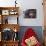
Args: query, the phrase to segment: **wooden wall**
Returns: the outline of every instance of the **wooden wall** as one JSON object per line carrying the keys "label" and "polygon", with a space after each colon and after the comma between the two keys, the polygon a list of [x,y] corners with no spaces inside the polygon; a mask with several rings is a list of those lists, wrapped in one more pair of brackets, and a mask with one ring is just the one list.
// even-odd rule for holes
{"label": "wooden wall", "polygon": [[46,46],[46,0],[43,0],[44,12],[44,38],[45,46]]}
{"label": "wooden wall", "polygon": [[0,29],[1,31],[6,28],[9,28],[13,30],[14,32],[15,28],[18,32],[19,30],[19,25],[11,24],[2,24],[1,26],[0,24]]}
{"label": "wooden wall", "polygon": [[43,3],[44,9],[44,25],[46,28],[46,0],[42,1],[45,3]]}

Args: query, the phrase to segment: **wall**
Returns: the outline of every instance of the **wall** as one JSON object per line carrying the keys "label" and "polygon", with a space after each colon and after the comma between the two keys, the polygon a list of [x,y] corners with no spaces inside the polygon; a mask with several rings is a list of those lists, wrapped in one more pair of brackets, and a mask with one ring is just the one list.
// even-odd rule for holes
{"label": "wall", "polygon": [[10,7],[14,6],[15,3],[13,2],[16,0],[0,0],[0,6],[3,7],[9,7],[12,6]]}
{"label": "wall", "polygon": [[[43,9],[42,2],[44,1],[40,0],[17,0],[17,2],[20,8],[19,11],[20,9],[19,13],[20,11],[19,16],[20,14],[19,20],[19,24],[22,26],[43,26]],[[23,11],[27,10],[25,9],[37,9],[37,18],[35,19],[25,19],[24,16]],[[0,0],[0,6],[4,7],[5,5],[5,7],[8,6],[8,7],[11,6],[15,6],[15,5],[14,1],[16,0],[8,0],[10,1],[6,0]]]}
{"label": "wall", "polygon": [[[21,12],[20,17],[20,25],[25,26],[43,26],[43,11],[42,0],[28,0],[30,1],[26,0],[22,1],[24,0],[19,1],[19,0],[17,1],[19,2],[21,7],[20,8]],[[24,16],[23,11],[27,10],[25,9],[37,9],[37,18],[35,19],[25,19]]]}

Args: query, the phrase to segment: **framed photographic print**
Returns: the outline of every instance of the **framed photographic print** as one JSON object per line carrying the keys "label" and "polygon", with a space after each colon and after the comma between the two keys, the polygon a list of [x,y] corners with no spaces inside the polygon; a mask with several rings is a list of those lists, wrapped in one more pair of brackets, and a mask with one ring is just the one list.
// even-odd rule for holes
{"label": "framed photographic print", "polygon": [[24,16],[25,14],[24,18],[36,18],[36,9],[28,9],[26,10]]}
{"label": "framed photographic print", "polygon": [[2,15],[9,15],[9,10],[2,10]]}
{"label": "framed photographic print", "polygon": [[10,10],[9,13],[11,15],[17,15],[18,12],[15,10]]}

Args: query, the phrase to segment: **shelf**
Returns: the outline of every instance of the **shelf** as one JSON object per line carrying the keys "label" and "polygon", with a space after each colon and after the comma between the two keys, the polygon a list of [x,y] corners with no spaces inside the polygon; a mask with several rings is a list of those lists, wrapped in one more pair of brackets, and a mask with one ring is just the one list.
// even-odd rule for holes
{"label": "shelf", "polygon": [[[19,12],[18,14],[19,8],[20,7],[0,7],[0,15],[1,15],[0,19],[1,23],[0,24],[18,24],[18,20]],[[12,13],[11,14],[11,12],[12,12]]]}
{"label": "shelf", "polygon": [[14,40],[16,41],[9,40],[11,41],[2,41],[5,43],[13,43],[14,42],[15,43],[20,41],[18,40]]}
{"label": "shelf", "polygon": [[14,41],[16,42],[12,41],[10,42],[2,42],[2,45],[5,46],[18,46],[18,41]]}
{"label": "shelf", "polygon": [[18,16],[14,16],[13,15],[9,16],[2,16],[2,24],[18,24]]}
{"label": "shelf", "polygon": [[5,29],[6,28],[12,29],[14,31],[16,28],[17,32],[18,32],[20,28],[20,27],[17,23],[16,25],[14,24],[1,24],[0,27],[1,25],[1,30]]}
{"label": "shelf", "polygon": [[[18,46],[18,42],[20,41],[17,39],[18,38],[18,34],[20,27],[18,23],[18,17],[19,17],[19,13],[18,13],[19,7],[0,7],[0,31],[1,33],[0,34],[1,39],[0,39],[0,46]],[[6,39],[4,39],[6,36],[5,35],[7,34],[7,38]],[[11,31],[10,33],[8,32],[10,28],[10,31]],[[6,31],[6,34],[4,35],[5,32],[4,31]],[[14,39],[15,39],[15,42]],[[15,37],[15,36],[17,36]],[[13,31],[13,32],[12,31]],[[8,33],[7,32],[8,32]],[[12,32],[12,33],[11,32]],[[3,36],[4,36],[4,37]],[[11,39],[10,39],[11,38]],[[9,40],[8,39],[9,39]],[[8,41],[7,41],[8,40]]]}

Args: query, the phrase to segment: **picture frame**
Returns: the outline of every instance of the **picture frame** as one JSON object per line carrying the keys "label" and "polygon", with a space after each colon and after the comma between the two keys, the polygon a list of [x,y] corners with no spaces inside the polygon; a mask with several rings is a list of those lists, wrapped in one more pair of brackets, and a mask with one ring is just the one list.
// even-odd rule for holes
{"label": "picture frame", "polygon": [[13,9],[14,10],[10,10],[9,13],[11,15],[17,15],[19,13],[17,11]]}
{"label": "picture frame", "polygon": [[24,18],[36,18],[36,11],[38,10],[34,9],[26,9],[24,14]]}
{"label": "picture frame", "polygon": [[2,15],[9,15],[9,10],[2,10]]}

